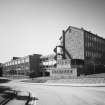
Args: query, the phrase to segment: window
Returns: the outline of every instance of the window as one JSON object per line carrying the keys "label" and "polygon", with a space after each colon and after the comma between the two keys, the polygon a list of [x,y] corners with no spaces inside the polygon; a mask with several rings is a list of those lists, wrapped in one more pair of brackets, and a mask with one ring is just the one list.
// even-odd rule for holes
{"label": "window", "polygon": [[15,59],[14,64],[17,64],[17,60],[16,61]]}
{"label": "window", "polygon": [[88,55],[88,51],[86,51],[86,58]]}
{"label": "window", "polygon": [[26,57],[25,60],[25,62],[29,62],[29,57]]}
{"label": "window", "polygon": [[6,65],[8,66],[8,61]]}
{"label": "window", "polygon": [[4,65],[7,66],[7,63]]}
{"label": "window", "polygon": [[93,40],[96,41],[97,39],[95,36]]}
{"label": "window", "polygon": [[11,65],[11,62],[9,62],[9,65]]}
{"label": "window", "polygon": [[15,65],[15,61],[13,59],[13,65]]}
{"label": "window", "polygon": [[21,59],[17,60],[17,63],[20,64],[20,60]]}
{"label": "window", "polygon": [[24,63],[24,58],[19,61],[22,63]]}
{"label": "window", "polygon": [[13,61],[11,61],[11,65],[13,65]]}
{"label": "window", "polygon": [[85,43],[85,47],[89,46],[88,45],[87,40]]}

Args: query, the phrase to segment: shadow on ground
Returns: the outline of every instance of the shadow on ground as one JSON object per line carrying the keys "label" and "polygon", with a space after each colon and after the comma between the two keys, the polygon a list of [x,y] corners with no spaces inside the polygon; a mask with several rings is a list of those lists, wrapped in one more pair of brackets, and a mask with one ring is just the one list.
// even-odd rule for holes
{"label": "shadow on ground", "polygon": [[0,83],[6,83],[11,81],[7,79],[4,79],[0,78]]}
{"label": "shadow on ground", "polygon": [[4,86],[0,86],[0,105],[5,105],[9,102],[14,101],[15,98],[15,102],[24,102],[25,105],[29,105],[27,104],[32,100],[33,100],[30,96],[30,94],[25,94],[27,95],[23,94],[18,94],[22,92],[20,91],[16,91],[11,89],[11,88]]}
{"label": "shadow on ground", "polygon": [[32,78],[34,79],[30,79],[21,81],[22,82],[35,83],[43,83],[47,82],[48,79],[44,78]]}
{"label": "shadow on ground", "polygon": [[3,93],[8,90],[8,91],[12,89],[6,86],[0,86],[0,93]]}
{"label": "shadow on ground", "polygon": [[13,97],[13,92],[10,90],[12,89],[6,86],[0,86],[0,105],[2,105],[2,102],[7,99]]}

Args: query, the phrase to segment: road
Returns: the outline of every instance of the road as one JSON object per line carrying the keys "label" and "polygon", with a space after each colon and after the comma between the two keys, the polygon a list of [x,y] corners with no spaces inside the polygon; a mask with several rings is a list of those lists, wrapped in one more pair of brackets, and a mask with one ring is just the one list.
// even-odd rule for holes
{"label": "road", "polygon": [[105,105],[105,87],[78,87],[74,86],[76,87],[68,86],[61,86],[47,85],[41,84],[29,83],[14,81],[4,84],[3,85],[9,86],[15,88],[13,89],[24,91],[31,92],[33,96],[37,97],[39,99],[37,100],[36,101],[36,105]]}

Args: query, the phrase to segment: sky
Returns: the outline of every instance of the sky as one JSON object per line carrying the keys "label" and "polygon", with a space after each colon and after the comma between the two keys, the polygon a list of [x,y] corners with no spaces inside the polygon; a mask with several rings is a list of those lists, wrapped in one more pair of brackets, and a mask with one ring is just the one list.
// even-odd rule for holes
{"label": "sky", "polygon": [[59,38],[62,34],[62,30],[67,30],[68,26],[72,26],[80,28],[82,27],[87,30],[99,35],[100,36],[105,38],[105,0],[0,0],[0,62],[3,63],[11,59],[13,56],[22,57],[33,54],[40,54],[45,55],[52,54],[53,52],[54,47],[59,44]]}

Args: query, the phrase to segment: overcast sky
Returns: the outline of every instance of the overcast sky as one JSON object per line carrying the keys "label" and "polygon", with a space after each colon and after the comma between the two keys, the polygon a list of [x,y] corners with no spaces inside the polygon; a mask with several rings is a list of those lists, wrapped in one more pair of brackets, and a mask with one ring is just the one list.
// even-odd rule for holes
{"label": "overcast sky", "polygon": [[62,32],[62,30],[66,30],[69,25],[81,28],[82,27],[93,32],[94,33],[99,35],[105,38],[105,0],[0,0],[0,62],[4,62],[9,60],[14,56],[22,57],[27,55],[36,53],[45,55],[50,54],[53,52],[53,48],[57,45],[59,41],[59,37],[61,36]]}

